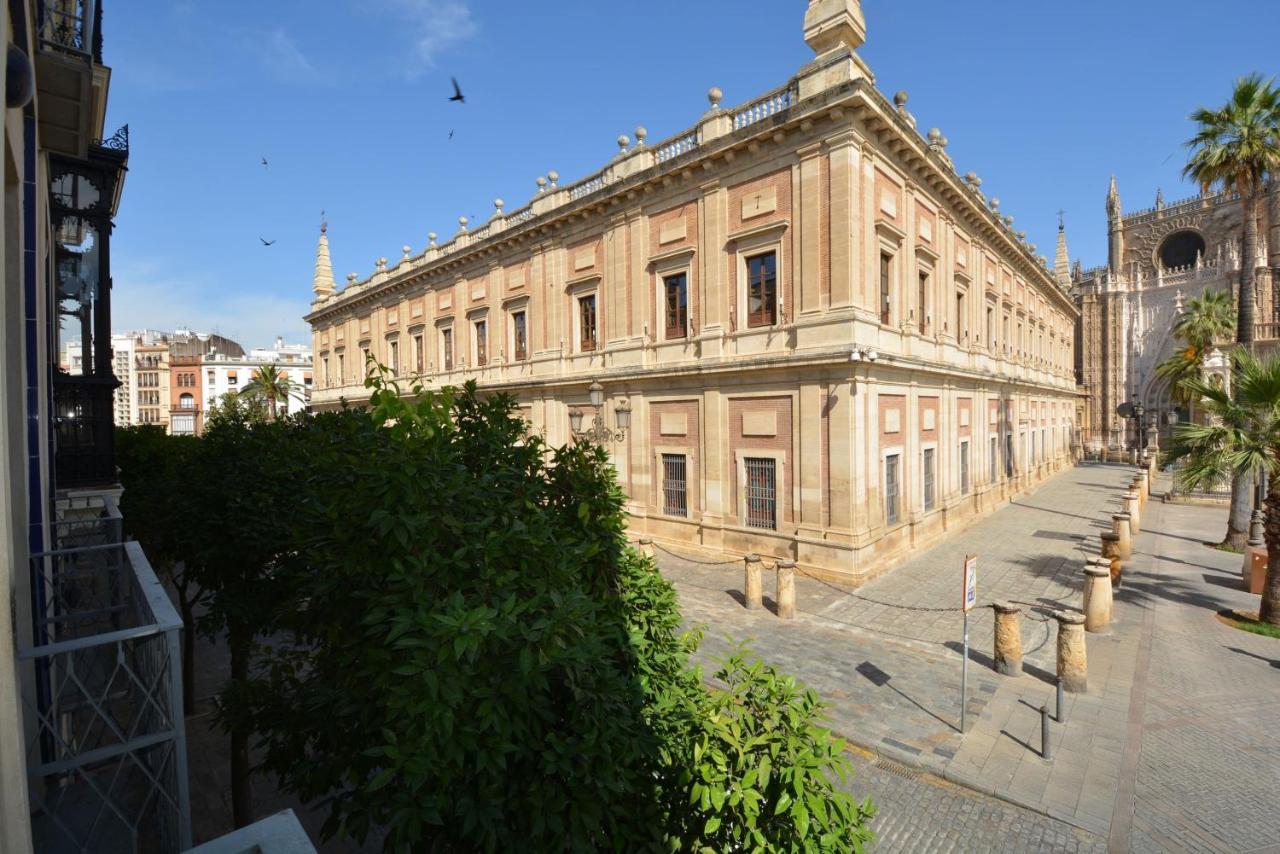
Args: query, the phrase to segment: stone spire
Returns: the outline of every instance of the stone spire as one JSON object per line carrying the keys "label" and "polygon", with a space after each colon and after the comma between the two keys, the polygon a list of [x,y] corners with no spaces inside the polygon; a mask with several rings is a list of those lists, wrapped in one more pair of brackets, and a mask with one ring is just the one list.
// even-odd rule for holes
{"label": "stone spire", "polygon": [[1065,233],[1065,227],[1063,217],[1063,212],[1060,211],[1056,250],[1054,265],[1054,274],[1059,286],[1065,289],[1070,287],[1071,278],[1070,267],[1070,262]]}
{"label": "stone spire", "polygon": [[1108,225],[1108,266],[1110,273],[1114,276],[1119,275],[1122,271],[1124,251],[1124,240],[1121,201],[1117,186],[1116,178],[1112,174],[1106,202]]}
{"label": "stone spire", "polygon": [[320,231],[317,250],[313,283],[313,291],[318,299],[322,299],[336,293],[336,286],[334,281],[327,236],[327,222],[322,221]]}

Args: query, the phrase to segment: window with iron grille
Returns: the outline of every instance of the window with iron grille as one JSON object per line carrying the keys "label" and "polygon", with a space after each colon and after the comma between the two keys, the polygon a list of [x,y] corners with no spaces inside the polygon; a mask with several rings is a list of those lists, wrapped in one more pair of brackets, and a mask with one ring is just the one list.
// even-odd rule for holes
{"label": "window with iron grille", "polygon": [[968,494],[970,490],[970,444],[968,441],[960,442],[960,489],[962,494]]}
{"label": "window with iron grille", "polygon": [[475,346],[476,350],[476,366],[483,366],[487,364],[487,322],[483,320],[474,321]]}
{"label": "window with iron grille", "polygon": [[452,329],[443,329],[441,333],[442,361],[444,370],[449,371],[453,370],[453,352]]}
{"label": "window with iron grille", "polygon": [[991,483],[997,482],[998,478],[998,438],[993,435],[989,441],[989,478]]}
{"label": "window with iron grille", "polygon": [[747,259],[748,288],[747,301],[748,327],[758,327],[772,325],[777,322],[777,300],[776,253],[771,252]]}
{"label": "window with iron grille", "polygon": [[662,457],[663,471],[663,514],[671,516],[688,517],[687,501],[686,456],[682,454],[671,454],[663,453]]}
{"label": "window with iron grille", "polygon": [[746,458],[744,462],[746,473],[746,523],[748,527],[777,530],[776,475],[776,461],[771,458]]}
{"label": "window with iron grille", "polygon": [[892,524],[899,520],[899,468],[900,456],[896,454],[885,457],[885,513],[887,523]]}
{"label": "window with iron grille", "polygon": [[579,307],[580,345],[580,350],[586,352],[595,350],[597,346],[597,321],[596,296],[592,294],[578,298]]}
{"label": "window with iron grille", "polygon": [[512,312],[513,346],[514,358],[518,361],[527,359],[527,317],[524,311]]}
{"label": "window with iron grille", "polygon": [[670,339],[687,337],[687,278],[685,273],[664,277],[665,311],[665,318],[666,338]]}
{"label": "window with iron grille", "polygon": [[893,257],[890,253],[882,252],[880,256],[880,322],[885,325],[889,325],[891,321],[891,268]]}
{"label": "window with iron grille", "polygon": [[935,449],[924,449],[923,454],[923,485],[924,493],[923,498],[925,511],[932,510],[935,505]]}

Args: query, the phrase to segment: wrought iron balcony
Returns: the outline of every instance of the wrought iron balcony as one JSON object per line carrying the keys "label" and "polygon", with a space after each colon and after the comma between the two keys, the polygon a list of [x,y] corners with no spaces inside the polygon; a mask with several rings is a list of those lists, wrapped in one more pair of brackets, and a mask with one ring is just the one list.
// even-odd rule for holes
{"label": "wrought iron balcony", "polygon": [[100,0],[44,0],[39,3],[38,31],[41,48],[81,57],[102,64],[101,13]]}
{"label": "wrought iron balcony", "polygon": [[114,391],[118,384],[114,377],[73,376],[57,375],[53,381],[56,443],[55,454],[56,485],[60,488],[111,485],[116,479],[114,448]]}
{"label": "wrought iron balcony", "polygon": [[[31,557],[33,645],[17,650],[23,670],[29,788],[35,849],[42,852],[178,852],[191,846],[189,797],[183,714],[180,641],[181,621],[137,542],[59,549]],[[111,536],[111,524],[103,525],[103,536]]]}

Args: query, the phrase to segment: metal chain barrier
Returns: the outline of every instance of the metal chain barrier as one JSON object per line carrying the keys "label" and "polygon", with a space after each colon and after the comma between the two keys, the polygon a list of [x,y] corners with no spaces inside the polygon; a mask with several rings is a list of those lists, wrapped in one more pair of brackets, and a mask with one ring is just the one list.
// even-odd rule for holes
{"label": "metal chain barrier", "polygon": [[689,557],[672,551],[656,541],[654,541],[650,544],[654,547],[674,557],[691,563],[708,566],[721,566],[736,565],[742,563],[741,559],[735,559],[724,561],[707,561]]}

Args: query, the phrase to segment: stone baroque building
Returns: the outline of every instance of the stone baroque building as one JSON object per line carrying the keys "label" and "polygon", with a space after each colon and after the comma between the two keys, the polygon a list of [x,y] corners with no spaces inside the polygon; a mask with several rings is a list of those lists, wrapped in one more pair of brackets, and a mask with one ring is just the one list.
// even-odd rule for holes
{"label": "stone baroque building", "polygon": [[866,36],[857,0],[810,0],[803,32],[816,57],[785,85],[736,109],[721,108],[719,89],[696,127],[652,146],[641,127],[602,171],[566,187],[550,172],[530,204],[509,214],[498,199],[491,219],[474,231],[464,217],[454,238],[388,265],[384,257],[370,277],[335,289],[324,228],[319,241],[311,314],[317,378],[312,404],[318,409],[364,399],[365,358],[373,356],[401,376],[421,375],[430,388],[476,379],[484,390],[513,393],[530,423],[555,444],[571,440],[574,409],[593,415],[588,386],[601,383],[605,423],[630,412],[630,429],[607,442],[628,500],[632,532],[683,546],[795,559],[804,570],[847,581],[865,580],[905,553],[1033,485],[1070,461],[1076,403],[1073,344],[1076,310],[1068,294],[972,175],[957,175],[940,131],[921,136],[900,92],[891,103],[876,89],[871,71],[855,52]]}
{"label": "stone baroque building", "polygon": [[[1175,352],[1179,344],[1171,329],[1186,300],[1209,290],[1229,290],[1238,295],[1241,265],[1242,209],[1237,195],[1196,196],[1166,205],[1159,191],[1153,207],[1123,215],[1120,195],[1113,176],[1107,196],[1108,264],[1085,272],[1077,262],[1070,286],[1080,312],[1076,346],[1077,378],[1086,397],[1081,420],[1083,442],[1090,451],[1137,447],[1137,422],[1118,413],[1120,405],[1139,399],[1161,436],[1168,436],[1173,416],[1185,420],[1188,414],[1173,403],[1167,383],[1155,375],[1156,366]],[[1255,338],[1273,343],[1280,335],[1280,189],[1269,186],[1259,204],[1258,245],[1254,262],[1256,295]]]}

